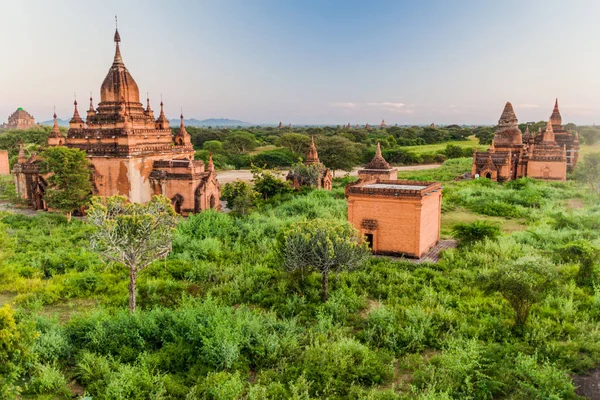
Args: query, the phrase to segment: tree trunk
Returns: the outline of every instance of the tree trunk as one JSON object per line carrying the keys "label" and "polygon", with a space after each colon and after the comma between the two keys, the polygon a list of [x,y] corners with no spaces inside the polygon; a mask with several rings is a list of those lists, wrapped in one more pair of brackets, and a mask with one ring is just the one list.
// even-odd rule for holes
{"label": "tree trunk", "polygon": [[134,271],[134,269],[130,269],[130,273],[129,294],[129,308],[130,312],[134,312],[136,308],[136,274]]}
{"label": "tree trunk", "polygon": [[67,223],[69,223],[70,224],[72,216],[72,212],[67,212],[66,215],[67,219]]}
{"label": "tree trunk", "polygon": [[323,302],[327,302],[328,298],[328,271],[324,271],[322,274],[322,300]]}

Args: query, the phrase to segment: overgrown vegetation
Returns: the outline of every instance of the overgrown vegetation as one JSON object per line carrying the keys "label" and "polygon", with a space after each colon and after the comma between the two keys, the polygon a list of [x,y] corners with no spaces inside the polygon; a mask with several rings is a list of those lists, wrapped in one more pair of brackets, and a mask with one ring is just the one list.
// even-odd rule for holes
{"label": "overgrown vegetation", "polygon": [[67,225],[65,217],[47,213],[32,217],[10,214],[0,216],[0,301],[11,303],[0,310],[0,359],[2,396],[43,394],[66,398],[71,381],[81,384],[88,395],[98,398],[159,399],[302,399],[575,398],[571,376],[593,368],[600,362],[600,286],[597,251],[600,246],[600,208],[597,194],[579,182],[553,183],[522,179],[502,186],[484,179],[453,181],[470,168],[470,158],[447,161],[441,169],[401,173],[404,179],[444,179],[443,220],[458,211],[482,217],[523,221],[523,229],[472,240],[477,234],[469,226],[466,245],[445,251],[439,264],[370,257],[361,268],[329,275],[327,302],[322,302],[322,274],[305,270],[303,280],[287,272],[277,251],[278,236],[311,225],[341,224],[347,219],[341,179],[331,192],[308,190],[269,197],[234,215],[207,211],[180,221],[174,234],[172,252],[167,259],[154,262],[137,276],[138,310],[132,314],[127,311],[129,270],[117,263],[103,264],[90,248],[91,225],[78,219]]}

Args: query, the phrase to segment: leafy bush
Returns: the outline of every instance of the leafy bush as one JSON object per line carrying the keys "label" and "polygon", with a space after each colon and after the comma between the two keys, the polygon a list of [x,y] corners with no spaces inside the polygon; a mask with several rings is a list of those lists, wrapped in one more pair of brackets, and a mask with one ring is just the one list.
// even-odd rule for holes
{"label": "leafy bush", "polygon": [[478,220],[471,223],[467,223],[461,222],[454,225],[452,229],[453,235],[457,240],[461,246],[468,246],[478,241],[482,241],[488,239],[493,240],[500,236],[501,232],[499,227],[497,224],[493,224],[487,221]]}

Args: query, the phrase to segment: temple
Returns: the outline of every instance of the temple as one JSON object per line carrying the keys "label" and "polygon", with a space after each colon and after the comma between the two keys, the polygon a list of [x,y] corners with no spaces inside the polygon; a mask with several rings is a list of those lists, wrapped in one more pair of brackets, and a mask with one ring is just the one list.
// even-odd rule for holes
{"label": "temple", "polygon": [[511,103],[507,102],[498,123],[491,146],[486,152],[479,152],[475,148],[473,157],[472,170],[472,177],[484,177],[500,182],[526,177],[548,180],[566,181],[567,171],[572,171],[575,167],[578,159],[579,147],[579,141],[578,134],[566,131],[563,127],[557,99],[552,114],[544,131],[539,130],[536,134],[531,134],[528,126],[523,134],[518,126],[518,120],[515,114]]}
{"label": "temple", "polygon": [[388,162],[383,158],[381,150],[380,144],[378,141],[376,149],[376,153],[373,159],[362,169],[358,171],[359,179],[364,182],[368,181],[387,180],[393,180],[397,179],[398,170],[396,168],[392,168]]}
{"label": "temple", "polygon": [[[85,122],[78,111],[78,102],[74,101],[74,110],[66,138],[61,134],[54,114],[54,127],[48,139],[47,146],[64,146],[85,151],[92,166],[93,193],[100,196],[123,195],[133,202],[145,203],[155,195],[163,195],[170,198],[176,211],[184,215],[211,208],[220,209],[220,189],[211,158],[206,169],[202,160],[194,160],[194,151],[190,137],[185,128],[182,114],[179,132],[173,136],[164,112],[164,105],[161,100],[159,116],[156,120],[148,98],[145,109],[140,100],[138,86],[124,64],[119,46],[121,39],[117,29],[114,36],[115,53],[112,65],[100,88],[100,101],[95,109],[91,98]],[[36,208],[44,208],[43,195],[46,186],[44,177],[39,175],[35,157],[25,158],[24,153],[12,170],[19,195],[30,202]]]}
{"label": "temple", "polygon": [[442,192],[440,183],[394,180],[377,180],[375,181],[362,181],[346,186],[345,193],[348,203],[348,220],[362,235],[374,254],[398,256],[407,256],[413,258],[420,258],[438,243],[440,237]]}
{"label": "temple", "polygon": [[[311,138],[311,142],[304,165],[317,167],[319,174],[317,178],[316,186],[318,189],[331,190],[333,180],[331,171],[322,164],[319,159],[317,149],[313,138]],[[297,191],[303,186],[307,186],[311,184],[308,182],[304,182],[302,177],[295,170],[290,170],[286,178]]]}
{"label": "temple", "polygon": [[20,106],[15,112],[8,117],[8,122],[2,125],[0,128],[5,129],[18,129],[22,130],[32,128],[35,124],[34,117],[22,108]]}

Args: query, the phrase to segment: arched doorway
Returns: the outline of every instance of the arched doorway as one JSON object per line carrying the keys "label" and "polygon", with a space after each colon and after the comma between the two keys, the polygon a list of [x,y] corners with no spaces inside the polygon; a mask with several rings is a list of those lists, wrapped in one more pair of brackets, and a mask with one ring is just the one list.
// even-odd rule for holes
{"label": "arched doorway", "polygon": [[178,194],[176,194],[171,200],[173,206],[175,211],[177,214],[181,214],[181,209],[184,199],[182,195]]}
{"label": "arched doorway", "polygon": [[485,176],[487,179],[491,179],[492,177],[491,173],[489,172],[485,174]]}
{"label": "arched doorway", "polygon": [[214,194],[210,196],[209,205],[210,209],[214,209],[216,205],[216,202]]}

